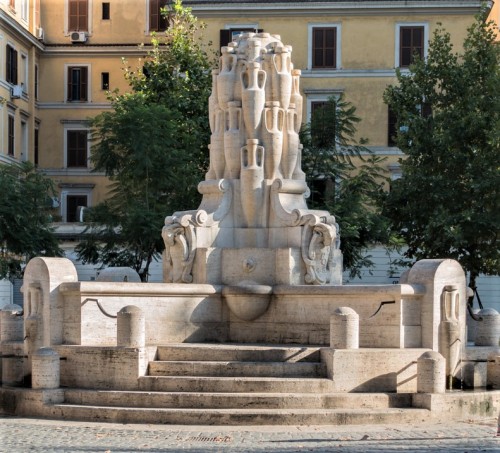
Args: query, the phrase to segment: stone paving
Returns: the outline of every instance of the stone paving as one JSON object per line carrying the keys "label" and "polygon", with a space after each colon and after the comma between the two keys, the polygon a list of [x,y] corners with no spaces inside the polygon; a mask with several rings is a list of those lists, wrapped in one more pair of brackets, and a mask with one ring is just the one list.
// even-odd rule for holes
{"label": "stone paving", "polygon": [[414,425],[397,425],[393,426],[373,425],[339,426],[247,426],[243,427],[211,426],[124,425],[116,424],[46,420],[2,416],[0,420],[0,452],[18,453],[31,452],[86,452],[112,453],[161,452],[262,452],[393,452],[399,451],[410,452],[500,452],[500,439],[497,435],[497,419],[486,419],[479,421],[463,421],[452,423],[429,423]]}

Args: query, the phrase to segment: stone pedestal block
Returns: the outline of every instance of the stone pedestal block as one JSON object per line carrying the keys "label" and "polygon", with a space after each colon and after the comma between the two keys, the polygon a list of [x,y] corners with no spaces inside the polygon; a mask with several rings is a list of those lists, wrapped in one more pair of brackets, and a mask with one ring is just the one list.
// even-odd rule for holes
{"label": "stone pedestal block", "polygon": [[24,337],[23,316],[22,317],[23,310],[21,306],[13,304],[4,307],[0,313],[0,323],[1,327],[0,332],[0,340],[3,342],[18,341],[22,341]]}
{"label": "stone pedestal block", "polygon": [[476,331],[475,342],[476,346],[499,346],[500,334],[500,314],[496,310],[489,308],[479,310],[478,314],[482,319],[482,321],[478,322]]}
{"label": "stone pedestal block", "polygon": [[338,307],[330,318],[330,347],[334,349],[359,349],[359,315],[352,309],[348,307]]}
{"label": "stone pedestal block", "polygon": [[52,349],[43,347],[37,350],[32,357],[32,389],[57,389],[60,385],[60,358],[58,353]]}
{"label": "stone pedestal block", "polygon": [[118,312],[117,321],[117,347],[126,347],[139,348],[145,346],[145,316],[142,310],[135,306],[130,305],[123,308]]}
{"label": "stone pedestal block", "polygon": [[1,380],[3,385],[10,386],[19,386],[23,384],[24,378],[23,342],[15,342],[3,343],[1,349],[2,354],[1,365]]}
{"label": "stone pedestal block", "polygon": [[442,355],[435,351],[428,351],[421,356],[417,361],[417,393],[444,393],[446,388],[446,360]]}
{"label": "stone pedestal block", "polygon": [[500,355],[496,354],[492,354],[492,355],[488,357],[487,366],[487,387],[488,387],[494,390],[500,390]]}

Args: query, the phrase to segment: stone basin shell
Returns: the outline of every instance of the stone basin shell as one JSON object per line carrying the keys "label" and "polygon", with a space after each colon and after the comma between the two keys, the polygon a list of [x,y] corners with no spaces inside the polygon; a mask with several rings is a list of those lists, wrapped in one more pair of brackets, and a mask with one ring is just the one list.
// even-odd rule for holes
{"label": "stone basin shell", "polygon": [[267,310],[269,306],[273,292],[273,287],[268,285],[250,284],[243,284],[224,286],[222,290],[222,295],[232,313],[239,318],[245,321],[252,321],[263,315]]}

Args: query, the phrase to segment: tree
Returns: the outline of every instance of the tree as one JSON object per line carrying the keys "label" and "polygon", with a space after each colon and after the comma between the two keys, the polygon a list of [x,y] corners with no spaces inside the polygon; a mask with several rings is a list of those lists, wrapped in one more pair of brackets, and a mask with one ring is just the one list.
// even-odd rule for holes
{"label": "tree", "polygon": [[374,155],[370,149],[365,146],[366,140],[356,140],[356,124],[362,120],[356,115],[356,108],[342,96],[338,98],[331,97],[325,105],[315,109],[310,123],[302,129],[301,140],[304,146],[302,164],[311,193],[309,204],[314,208],[326,209],[334,214],[340,227],[341,247],[344,260],[344,268],[349,269],[351,278],[359,275],[361,267],[370,267],[374,264],[366,253],[369,247],[375,243],[388,241],[387,233],[388,229],[387,220],[381,214],[381,204],[384,197],[383,184],[386,179],[381,163],[383,159]]}
{"label": "tree", "polygon": [[104,171],[111,181],[110,198],[89,210],[87,236],[77,247],[78,258],[85,263],[133,267],[146,281],[151,261],[159,257],[164,248],[161,231],[166,215],[190,206],[196,207],[200,200],[196,189],[207,163],[207,145],[209,141],[208,100],[211,89],[211,75],[212,61],[203,49],[199,32],[202,27],[188,9],[183,7],[181,1],[176,0],[164,12],[168,18],[169,26],[161,40],[155,36],[151,40],[152,49],[148,54],[143,67],[135,71],[128,67],[124,68],[125,77],[131,88],[131,92],[123,94],[116,92],[109,95],[113,110],[99,115],[91,121],[94,144],[90,158],[96,171]]}
{"label": "tree", "polygon": [[388,198],[385,213],[392,220],[395,230],[408,246],[405,256],[410,259],[433,258],[451,258],[457,260],[469,274],[469,286],[476,291],[476,278],[481,273],[493,275],[500,273],[499,229],[500,219],[500,51],[493,32],[493,23],[485,21],[485,13],[477,17],[470,27],[461,53],[454,52],[449,33],[439,27],[434,33],[426,60],[417,60],[407,73],[397,72],[398,84],[387,88],[384,98],[398,118],[397,144],[406,156],[401,160],[403,178],[394,182]]}
{"label": "tree", "polygon": [[60,248],[52,226],[52,201],[51,197],[55,195],[51,180],[39,173],[31,163],[0,164],[0,279],[6,278],[12,281],[17,278],[22,278],[24,267],[31,258],[38,256],[62,256],[63,252]]}

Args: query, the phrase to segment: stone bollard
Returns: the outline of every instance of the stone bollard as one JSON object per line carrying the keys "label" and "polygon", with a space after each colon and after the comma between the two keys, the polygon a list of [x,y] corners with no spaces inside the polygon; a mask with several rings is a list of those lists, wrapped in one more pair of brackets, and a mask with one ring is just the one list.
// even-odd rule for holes
{"label": "stone bollard", "polygon": [[2,342],[23,341],[24,335],[23,317],[22,314],[23,310],[21,306],[13,304],[3,307],[0,313],[1,321],[0,339]]}
{"label": "stone bollard", "polygon": [[417,360],[417,393],[445,393],[446,387],[446,360],[441,354],[435,351],[427,351]]}
{"label": "stone bollard", "polygon": [[117,347],[124,347],[139,348],[145,346],[145,317],[143,311],[135,306],[131,305],[123,308],[117,313]]}
{"label": "stone bollard", "polygon": [[42,347],[35,352],[32,357],[32,389],[57,389],[60,385],[60,358],[57,352],[50,348]]}
{"label": "stone bollard", "polygon": [[493,353],[488,356],[487,363],[487,388],[494,390],[500,390],[500,355],[497,353]]}
{"label": "stone bollard", "polygon": [[359,315],[352,309],[348,307],[339,307],[334,312],[330,319],[330,347],[334,349],[359,349]]}
{"label": "stone bollard", "polygon": [[478,311],[478,316],[482,317],[482,321],[477,322],[475,341],[475,346],[499,346],[500,334],[500,314],[494,309],[490,308],[486,308]]}

